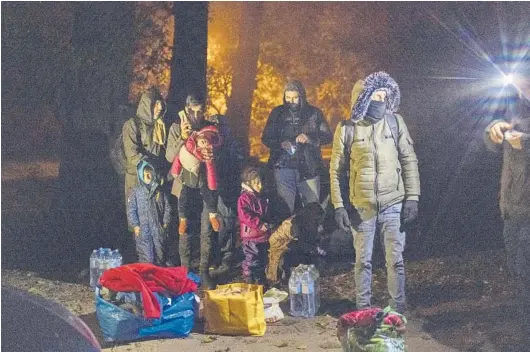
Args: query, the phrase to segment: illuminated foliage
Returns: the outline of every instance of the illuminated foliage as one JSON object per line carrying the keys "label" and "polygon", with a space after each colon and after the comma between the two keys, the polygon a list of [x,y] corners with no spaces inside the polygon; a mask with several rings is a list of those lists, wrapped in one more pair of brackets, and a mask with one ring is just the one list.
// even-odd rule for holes
{"label": "illuminated foliage", "polygon": [[172,2],[137,2],[135,5],[135,26],[137,30],[133,60],[133,78],[130,86],[129,101],[136,101],[142,91],[146,89],[152,82],[156,82],[164,96],[167,96],[170,80],[170,68],[172,56],[172,51],[174,28],[174,17],[172,14]]}
{"label": "illuminated foliage", "polygon": [[[251,156],[265,157],[269,150],[261,144],[260,137],[271,109],[282,102],[283,87],[288,79],[299,79],[305,85],[310,103],[322,109],[332,128],[342,119],[349,115],[351,90],[353,83],[375,69],[376,65],[373,53],[379,52],[387,43],[386,9],[362,4],[332,3],[314,5],[287,2],[289,3],[265,3],[256,86],[253,96],[249,136]],[[170,75],[171,47],[173,40],[173,18],[171,14],[171,3],[139,2],[136,6],[136,24],[138,32],[134,60],[134,80],[131,86],[130,99],[134,100],[147,84],[146,76],[149,71],[156,76],[163,93],[167,94]],[[234,55],[238,49],[237,26],[241,19],[241,3],[211,2],[209,6],[210,18],[208,34],[207,78],[208,90],[207,112],[225,114],[232,90],[232,74],[238,67],[232,67]],[[373,30],[373,20],[378,20],[378,31]]]}

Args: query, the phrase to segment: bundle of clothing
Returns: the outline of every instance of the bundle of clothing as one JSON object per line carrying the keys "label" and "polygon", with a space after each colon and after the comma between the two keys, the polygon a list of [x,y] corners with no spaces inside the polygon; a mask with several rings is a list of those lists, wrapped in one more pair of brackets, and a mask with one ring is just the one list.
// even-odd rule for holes
{"label": "bundle of clothing", "polygon": [[404,335],[406,328],[406,318],[402,315],[394,311],[389,306],[384,309],[376,307],[372,307],[354,311],[341,316],[337,324],[337,336],[345,352],[406,352],[407,350],[404,339]]}
{"label": "bundle of clothing", "polygon": [[164,268],[148,263],[134,263],[110,269],[104,272],[100,279],[100,284],[109,290],[115,292],[139,292],[141,298],[143,314],[145,318],[160,318],[161,314],[161,308],[155,293],[165,293],[171,296],[181,295],[190,292],[197,292],[197,283],[189,278],[187,268],[181,267]]}

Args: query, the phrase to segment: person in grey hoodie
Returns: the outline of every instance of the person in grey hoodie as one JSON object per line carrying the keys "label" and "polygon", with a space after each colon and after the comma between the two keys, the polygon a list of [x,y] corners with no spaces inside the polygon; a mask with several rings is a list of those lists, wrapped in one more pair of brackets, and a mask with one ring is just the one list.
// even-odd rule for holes
{"label": "person in grey hoodie", "polygon": [[306,92],[301,82],[295,80],[288,83],[284,89],[283,104],[274,108],[271,112],[262,135],[262,143],[270,149],[269,167],[274,169],[274,176],[278,194],[288,208],[288,214],[284,214],[286,219],[294,213],[296,195],[300,195],[304,204],[319,202],[320,194],[320,173],[322,165],[321,146],[330,143],[332,139],[332,133],[322,111],[318,108],[307,103]]}
{"label": "person in grey hoodie", "polygon": [[163,180],[169,170],[169,163],[165,160],[165,155],[167,140],[167,131],[169,128],[164,118],[166,110],[166,105],[163,98],[160,93],[156,88],[152,88],[141,95],[136,114],[125,123],[122,130],[123,142],[123,146],[126,159],[125,186],[125,199],[127,199],[131,191],[138,183],[137,170],[137,166],[140,160],[144,157],[150,157]]}
{"label": "person in grey hoodie", "polygon": [[530,179],[530,100],[530,70],[526,77],[518,80],[517,85],[517,91],[512,92],[518,97],[510,103],[509,110],[505,119],[491,121],[485,130],[484,137],[486,145],[491,151],[503,154],[500,194],[500,208],[504,224],[503,234],[508,268],[518,287],[519,299],[525,339],[530,333]]}

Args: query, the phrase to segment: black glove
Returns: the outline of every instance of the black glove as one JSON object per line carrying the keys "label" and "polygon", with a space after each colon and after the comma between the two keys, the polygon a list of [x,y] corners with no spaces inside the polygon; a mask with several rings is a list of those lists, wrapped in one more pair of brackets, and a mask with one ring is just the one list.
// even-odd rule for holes
{"label": "black glove", "polygon": [[407,200],[404,201],[401,213],[401,224],[400,231],[402,232],[414,225],[418,217],[418,201],[414,200]]}
{"label": "black glove", "polygon": [[348,213],[344,207],[340,207],[336,209],[335,210],[335,220],[339,228],[340,229],[346,232],[350,232],[351,231],[350,227],[351,225]]}

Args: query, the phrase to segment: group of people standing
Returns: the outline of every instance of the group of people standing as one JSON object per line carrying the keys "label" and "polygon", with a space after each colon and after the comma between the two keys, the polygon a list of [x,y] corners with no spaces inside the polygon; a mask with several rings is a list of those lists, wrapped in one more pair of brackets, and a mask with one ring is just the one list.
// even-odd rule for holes
{"label": "group of people standing", "polygon": [[[188,94],[184,108],[172,122],[165,118],[166,108],[163,97],[153,88],[141,96],[136,115],[125,123],[123,130],[123,144],[127,162],[125,185],[129,225],[135,236],[138,261],[164,265],[167,253],[164,243],[169,235],[179,235],[180,264],[189,268],[193,233],[192,218],[200,218],[200,248],[199,271],[204,288],[214,287],[214,278],[228,271],[234,263],[235,227],[238,219],[244,257],[242,272],[247,281],[265,284],[278,281],[278,270],[283,262],[285,267],[312,260],[317,244],[318,226],[323,221],[324,211],[320,206],[320,178],[323,170],[321,146],[334,141],[330,171],[331,195],[338,226],[348,232],[352,231],[355,239],[357,302],[359,307],[370,306],[371,266],[372,246],[376,231],[381,231],[389,270],[388,281],[393,307],[403,312],[405,302],[403,252],[405,242],[404,225],[413,222],[417,215],[419,191],[419,176],[413,144],[403,119],[395,113],[399,107],[400,93],[396,82],[385,72],[377,72],[360,81],[353,89],[351,119],[337,127],[334,138],[322,111],[308,103],[304,86],[298,81],[291,81],[285,86],[282,104],[272,110],[262,134],[262,142],[271,150],[267,168],[272,172],[278,204],[272,204],[263,191],[264,175],[260,168],[245,164],[245,158],[230,130],[225,115],[205,115],[205,100],[197,94]],[[178,230],[170,234],[173,206],[178,198]],[[222,259],[217,267],[211,267],[214,251],[221,252]],[[192,206],[194,200],[202,200],[202,212],[197,214],[199,207]],[[273,208],[281,213],[279,218],[272,217],[269,211]],[[291,260],[278,257],[289,252]],[[219,241],[213,241],[215,232],[219,234]],[[344,188],[349,188],[349,194],[344,196]]]}
{"label": "group of people standing", "polygon": [[[405,233],[417,220],[420,185],[418,165],[413,142],[403,118],[397,113],[401,98],[399,86],[387,72],[375,72],[353,86],[350,118],[340,122],[333,135],[321,109],[308,103],[303,85],[295,80],[285,86],[282,104],[272,110],[263,131],[261,142],[271,150],[267,168],[273,176],[278,202],[273,204],[263,191],[264,175],[259,167],[245,164],[245,157],[230,130],[226,116],[205,114],[205,99],[196,93],[187,95],[184,108],[171,122],[165,117],[166,107],[162,97],[154,88],[143,94],[136,113],[123,127],[123,142],[127,163],[125,185],[129,226],[134,233],[139,261],[164,265],[166,254],[164,242],[168,236],[179,236],[179,252],[181,265],[190,267],[194,217],[200,221],[200,248],[199,271],[204,288],[213,288],[216,279],[233,267],[236,227],[238,221],[244,257],[241,272],[248,282],[264,284],[277,282],[280,255],[291,253],[298,259],[284,260],[287,269],[298,262],[311,261],[324,211],[320,206],[320,178],[323,168],[320,146],[333,142],[329,173],[332,201],[337,227],[353,235],[356,258],[355,265],[356,304],[358,308],[371,306],[372,253],[375,239],[379,238],[385,254],[390,305],[400,313],[406,309],[404,261]],[[528,131],[517,136],[524,141],[505,154],[505,158],[518,158],[517,164],[529,175]],[[514,126],[495,123],[487,129],[491,144],[502,140],[502,133]],[[507,241],[507,247],[513,248],[515,271],[521,271],[521,265],[529,262],[516,250],[518,242]],[[178,198],[178,229],[170,234],[172,211]],[[514,209],[528,221],[528,204],[523,202]],[[517,222],[517,236],[528,237],[528,226]],[[216,251],[222,259],[212,267],[212,257]],[[504,235],[514,237],[510,232],[515,223],[509,222]],[[270,216],[272,208],[281,214],[279,220]],[[506,196],[500,200],[505,203],[516,197]],[[202,209],[193,205],[196,200],[202,203]],[[219,234],[218,241],[213,241],[215,234]]]}

